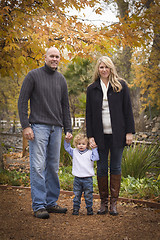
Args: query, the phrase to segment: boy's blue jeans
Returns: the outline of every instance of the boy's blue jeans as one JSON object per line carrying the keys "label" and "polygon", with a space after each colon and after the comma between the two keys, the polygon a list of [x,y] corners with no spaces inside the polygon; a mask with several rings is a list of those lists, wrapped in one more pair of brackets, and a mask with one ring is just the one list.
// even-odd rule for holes
{"label": "boy's blue jeans", "polygon": [[47,208],[45,207],[57,205],[55,204],[58,199],[60,191],[60,187],[58,173],[59,168],[60,150],[61,144],[62,128],[58,126],[45,125],[41,124],[32,124],[32,129],[34,133],[34,141],[29,141],[30,163],[30,177],[31,187],[32,207],[34,212],[42,208]]}
{"label": "boy's blue jeans", "polygon": [[73,207],[74,209],[78,209],[80,208],[81,200],[82,193],[84,192],[84,196],[86,205],[86,208],[89,208],[93,206],[93,181],[92,177],[86,177],[82,178],[78,177],[75,177],[74,180],[73,189],[73,193],[74,191],[75,196],[73,200]]}

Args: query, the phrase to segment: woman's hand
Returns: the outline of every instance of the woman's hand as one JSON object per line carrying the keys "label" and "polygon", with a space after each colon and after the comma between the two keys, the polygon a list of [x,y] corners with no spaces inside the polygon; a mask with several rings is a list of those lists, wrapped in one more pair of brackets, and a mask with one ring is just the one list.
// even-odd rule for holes
{"label": "woman's hand", "polygon": [[96,148],[97,146],[96,141],[95,143],[94,137],[90,137],[92,138],[89,138],[89,146],[92,148]]}
{"label": "woman's hand", "polygon": [[127,145],[131,145],[133,140],[133,134],[131,133],[127,133],[126,136],[126,143]]}

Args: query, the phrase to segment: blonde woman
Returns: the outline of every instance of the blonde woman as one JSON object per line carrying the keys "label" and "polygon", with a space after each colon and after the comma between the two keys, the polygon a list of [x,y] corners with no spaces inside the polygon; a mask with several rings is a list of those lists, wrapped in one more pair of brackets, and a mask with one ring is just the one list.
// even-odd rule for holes
{"label": "blonde woman", "polygon": [[110,195],[111,193],[110,202],[110,209],[109,213],[114,216],[118,214],[117,209],[117,201],[119,194],[121,178],[121,162],[124,146],[132,144],[133,136],[135,132],[134,121],[130,97],[129,90],[125,81],[118,76],[114,65],[111,59],[107,56],[103,56],[98,59],[93,76],[93,82],[87,89],[86,118],[86,123],[87,135],[91,148],[98,146],[98,150],[100,159],[97,163],[97,176],[99,192],[101,200],[101,205],[97,214],[106,214],[108,211],[108,156],[110,151]]}

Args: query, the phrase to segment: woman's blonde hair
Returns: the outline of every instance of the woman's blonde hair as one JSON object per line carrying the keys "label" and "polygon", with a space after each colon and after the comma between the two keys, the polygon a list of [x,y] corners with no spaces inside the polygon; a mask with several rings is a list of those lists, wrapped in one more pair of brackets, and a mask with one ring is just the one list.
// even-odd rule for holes
{"label": "woman's blonde hair", "polygon": [[78,134],[74,137],[73,144],[76,148],[78,143],[78,142],[82,140],[85,140],[87,144],[87,149],[89,147],[89,143],[88,139],[85,134],[81,133]]}
{"label": "woman's blonde hair", "polygon": [[120,78],[117,73],[115,66],[110,58],[106,56],[103,56],[98,59],[96,64],[95,69],[93,76],[93,81],[95,82],[100,77],[99,70],[99,65],[103,62],[109,69],[110,67],[110,72],[111,70],[109,77],[109,81],[112,87],[115,92],[120,92],[122,88],[122,86],[119,80],[125,80],[121,78]]}

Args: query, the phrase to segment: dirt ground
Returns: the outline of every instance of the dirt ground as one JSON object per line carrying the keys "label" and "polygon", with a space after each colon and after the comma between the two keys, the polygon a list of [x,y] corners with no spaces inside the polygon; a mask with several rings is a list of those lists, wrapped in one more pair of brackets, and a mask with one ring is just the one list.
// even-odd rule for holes
{"label": "dirt ground", "polygon": [[97,215],[96,213],[99,207],[100,201],[99,199],[94,199],[94,203],[93,207],[95,215],[91,216],[86,215],[86,211],[84,199],[82,199],[81,207],[79,216],[72,216],[72,206],[73,196],[69,196],[68,194],[60,194],[58,205],[65,206],[69,209],[66,214],[50,214],[50,219],[38,219],[34,217],[32,212],[30,190],[22,189],[14,189],[9,187],[5,189],[0,188],[0,240],[8,240],[12,239],[17,240],[70,240],[120,240],[160,240],[160,210],[142,207],[140,207],[132,203],[129,204],[118,202],[119,216],[112,216],[108,214],[104,215]]}

